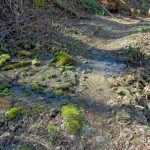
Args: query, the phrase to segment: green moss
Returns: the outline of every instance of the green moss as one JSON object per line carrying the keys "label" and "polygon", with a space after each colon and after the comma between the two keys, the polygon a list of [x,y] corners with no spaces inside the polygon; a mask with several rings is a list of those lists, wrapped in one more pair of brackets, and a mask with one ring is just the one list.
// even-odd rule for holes
{"label": "green moss", "polygon": [[2,67],[6,62],[10,60],[10,55],[8,54],[2,54],[4,55],[0,55],[0,67]]}
{"label": "green moss", "polygon": [[61,135],[61,134],[57,129],[56,127],[52,125],[48,125],[47,127],[49,131],[50,135],[50,142],[52,145],[56,144],[57,140]]}
{"label": "green moss", "polygon": [[65,94],[64,93],[64,91],[60,89],[56,90],[54,90],[53,93],[58,96]]}
{"label": "green moss", "polygon": [[67,66],[66,65],[65,70],[73,71],[75,68],[72,66]]}
{"label": "green moss", "polygon": [[34,0],[35,6],[39,8],[43,8],[44,6],[44,0]]}
{"label": "green moss", "polygon": [[7,83],[0,83],[0,96],[5,96],[10,95],[10,91],[11,85]]}
{"label": "green moss", "polygon": [[59,52],[57,55],[57,60],[59,65],[67,65],[72,63],[73,61],[72,55],[71,57],[69,54],[68,54],[64,52]]}
{"label": "green moss", "polygon": [[22,50],[17,53],[22,56],[31,57],[32,56],[32,52],[26,51],[27,50]]}
{"label": "green moss", "polygon": [[65,125],[65,128],[69,130],[71,134],[78,136],[79,136],[83,133],[83,129],[84,119],[82,114],[80,110],[73,104],[69,104],[65,106],[63,106],[62,111],[62,115],[66,117],[67,119],[67,120],[64,125]]}
{"label": "green moss", "polygon": [[20,84],[27,84],[27,80],[23,79],[18,81]]}
{"label": "green moss", "polygon": [[35,148],[29,146],[23,145],[22,147],[17,150],[35,150]]}
{"label": "green moss", "polygon": [[50,79],[51,78],[55,78],[56,76],[56,74],[52,74],[48,73],[47,72],[46,77]]}
{"label": "green moss", "polygon": [[39,66],[41,65],[41,61],[36,60],[35,58],[33,61],[32,59],[32,65]]}
{"label": "green moss", "polygon": [[47,109],[50,109],[50,105],[44,104],[46,105],[42,104],[36,104],[32,106],[32,112],[38,113],[42,113],[43,112]]}
{"label": "green moss", "polygon": [[147,126],[143,128],[147,131],[150,131],[150,126]]}
{"label": "green moss", "polygon": [[31,89],[34,91],[43,91],[43,87],[40,83],[36,82],[35,82],[31,84]]}
{"label": "green moss", "polygon": [[2,69],[5,70],[9,70],[21,67],[27,66],[31,64],[31,62],[29,61],[20,61],[20,62],[12,64],[13,65],[9,65]]}
{"label": "green moss", "polygon": [[141,139],[135,138],[131,140],[131,143],[134,145],[139,145],[143,143],[139,140]]}
{"label": "green moss", "polygon": [[39,76],[39,78],[42,82],[43,81],[45,80],[45,76],[41,75],[43,76]]}
{"label": "green moss", "polygon": [[131,120],[131,119],[130,115],[126,112],[121,111],[117,113],[117,116],[118,120],[125,122],[127,122]]}
{"label": "green moss", "polygon": [[69,90],[69,88],[70,88],[74,85],[70,82],[59,82],[61,83],[57,83],[55,86],[55,89],[59,90],[57,89],[65,90]]}
{"label": "green moss", "polygon": [[7,49],[4,45],[0,44],[0,48],[2,51],[2,52],[6,53],[7,51]]}
{"label": "green moss", "polygon": [[4,90],[6,88],[11,88],[11,85],[7,83],[0,83],[0,91]]}
{"label": "green moss", "polygon": [[16,119],[17,118],[20,111],[22,111],[23,108],[21,107],[14,107],[10,109],[7,113],[7,118],[10,120]]}
{"label": "green moss", "polygon": [[146,59],[150,61],[150,53],[146,53],[145,56],[146,54]]}

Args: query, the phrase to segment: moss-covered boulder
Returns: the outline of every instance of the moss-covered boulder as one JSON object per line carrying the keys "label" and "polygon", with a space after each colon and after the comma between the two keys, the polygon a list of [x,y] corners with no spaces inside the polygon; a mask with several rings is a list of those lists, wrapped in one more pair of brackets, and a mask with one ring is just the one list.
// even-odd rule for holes
{"label": "moss-covered boulder", "polygon": [[17,118],[19,114],[23,109],[22,107],[14,107],[10,109],[7,113],[7,115],[6,115],[9,120],[12,120]]}
{"label": "moss-covered boulder", "polygon": [[57,61],[59,65],[67,65],[72,63],[73,61],[72,55],[71,57],[69,54],[68,54],[64,52],[59,52],[57,55]]}
{"label": "moss-covered boulder", "polygon": [[46,77],[50,79],[50,78],[54,78],[58,75],[54,74],[48,73],[47,72]]}
{"label": "moss-covered boulder", "polygon": [[4,83],[0,82],[0,96],[5,96],[10,95],[10,93],[11,85],[8,83]]}
{"label": "moss-covered boulder", "polygon": [[5,70],[9,70],[21,67],[27,66],[31,64],[31,62],[29,61],[21,61],[16,63],[15,63],[7,66],[2,69]]}
{"label": "moss-covered boulder", "polygon": [[62,89],[58,89],[57,91],[57,89],[53,91],[54,94],[58,96],[60,96],[64,94],[64,91]]}
{"label": "moss-covered boulder", "polygon": [[41,85],[41,84],[37,82],[33,82],[31,85],[31,88],[33,91],[37,91],[42,92],[44,89],[43,85]]}
{"label": "moss-covered boulder", "polygon": [[18,51],[18,54],[22,56],[28,57],[32,57],[32,52],[24,50],[20,50],[22,51]]}
{"label": "moss-covered boulder", "polygon": [[67,119],[64,124],[65,129],[66,129],[72,134],[76,136],[81,136],[81,133],[82,135],[84,129],[84,125],[85,121],[83,116],[80,110],[73,104],[69,104],[65,106],[63,106],[62,111],[62,115]]}
{"label": "moss-covered boulder", "polygon": [[2,54],[4,55],[0,55],[0,68],[3,67],[3,66],[6,62],[10,60],[10,55],[8,54]]}
{"label": "moss-covered boulder", "polygon": [[32,59],[32,65],[39,66],[41,65],[41,61],[36,60],[35,58],[33,61]]}
{"label": "moss-covered boulder", "polygon": [[74,85],[70,82],[60,82],[56,84],[54,88],[58,90],[58,89],[65,90],[69,90],[69,88],[70,88]]}

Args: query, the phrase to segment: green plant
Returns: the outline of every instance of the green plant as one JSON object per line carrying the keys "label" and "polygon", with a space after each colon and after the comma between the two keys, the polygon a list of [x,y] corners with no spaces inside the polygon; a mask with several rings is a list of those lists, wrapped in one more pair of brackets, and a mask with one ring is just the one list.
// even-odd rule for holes
{"label": "green plant", "polygon": [[21,67],[28,66],[32,63],[30,61],[26,61],[24,60],[19,62],[18,62],[11,65],[9,65],[3,68],[3,70],[9,70]]}
{"label": "green plant", "polygon": [[16,150],[36,150],[32,147],[29,147],[29,146],[24,145],[19,149]]}
{"label": "green plant", "polygon": [[52,125],[48,125],[47,127],[49,131],[51,137],[50,138],[50,143],[54,145],[55,144],[56,144],[58,137],[62,136],[61,135],[61,134],[57,129],[56,127]]}
{"label": "green plant", "polygon": [[72,55],[71,57],[69,54],[68,54],[64,52],[59,52],[57,55],[57,60],[59,65],[67,65],[72,63],[73,61]]}
{"label": "green plant", "polygon": [[17,118],[20,111],[22,111],[23,108],[21,107],[14,107],[10,109],[7,113],[7,118],[10,120],[16,119]]}
{"label": "green plant", "polygon": [[71,133],[72,134],[78,136],[80,136],[83,132],[84,118],[80,110],[73,104],[69,104],[65,106],[63,106],[62,111],[62,115],[66,117],[67,119],[67,120],[64,125],[66,129],[68,129]]}
{"label": "green plant", "polygon": [[34,91],[43,91],[43,87],[40,83],[36,82],[35,82],[31,84],[31,89]]}
{"label": "green plant", "polygon": [[7,49],[4,45],[0,44],[0,48],[2,52],[6,52],[7,50]]}
{"label": "green plant", "polygon": [[2,54],[4,55],[0,55],[0,67],[2,67],[6,62],[10,60],[10,55],[8,54]]}
{"label": "green plant", "polygon": [[45,0],[34,0],[34,3],[36,7],[40,8],[44,7],[44,4]]}
{"label": "green plant", "polygon": [[84,8],[88,8],[91,9],[94,13],[102,15],[107,15],[108,13],[108,12],[105,8],[100,5],[94,0],[84,0],[83,2],[83,6]]}
{"label": "green plant", "polygon": [[53,91],[54,94],[58,96],[60,96],[64,94],[64,91],[62,89],[58,89],[57,91],[57,89]]}

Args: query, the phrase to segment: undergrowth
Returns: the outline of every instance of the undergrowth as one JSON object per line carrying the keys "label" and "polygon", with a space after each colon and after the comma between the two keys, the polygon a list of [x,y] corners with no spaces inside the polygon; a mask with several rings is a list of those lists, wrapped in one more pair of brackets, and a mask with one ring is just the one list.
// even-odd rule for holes
{"label": "undergrowth", "polygon": [[95,0],[84,0],[83,3],[83,7],[86,8],[91,9],[94,13],[102,15],[108,15],[108,11],[102,6],[98,4]]}

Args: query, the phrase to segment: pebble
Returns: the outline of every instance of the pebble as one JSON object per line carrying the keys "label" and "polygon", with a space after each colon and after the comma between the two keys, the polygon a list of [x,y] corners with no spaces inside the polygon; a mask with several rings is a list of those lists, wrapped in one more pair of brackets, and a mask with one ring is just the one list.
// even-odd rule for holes
{"label": "pebble", "polygon": [[100,135],[96,137],[96,141],[100,143],[103,143],[107,141],[107,140],[104,136]]}

